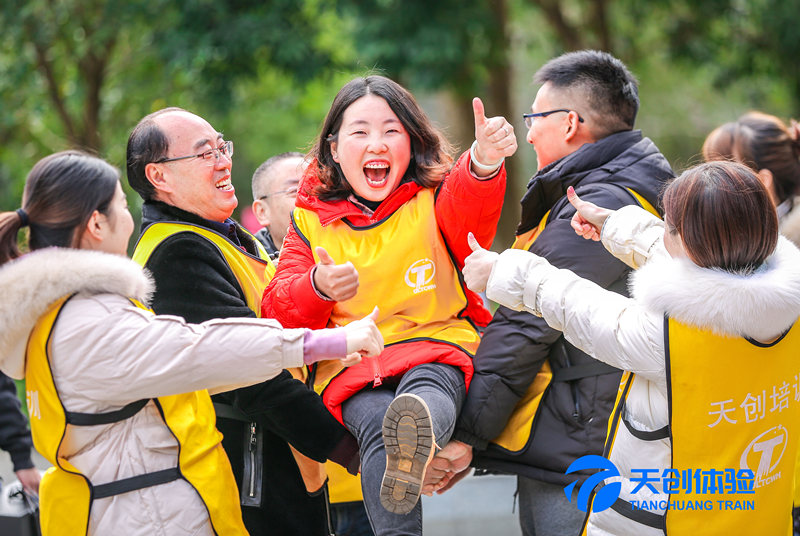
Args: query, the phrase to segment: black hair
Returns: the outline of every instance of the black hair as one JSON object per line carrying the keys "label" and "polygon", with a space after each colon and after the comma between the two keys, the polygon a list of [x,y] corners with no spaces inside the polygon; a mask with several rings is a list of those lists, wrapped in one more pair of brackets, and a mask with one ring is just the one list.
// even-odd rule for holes
{"label": "black hair", "polygon": [[323,200],[345,199],[352,191],[338,163],[334,161],[331,151],[331,142],[336,141],[345,110],[357,100],[367,95],[374,95],[384,99],[407,131],[411,142],[411,159],[403,180],[411,180],[425,188],[437,186],[453,164],[452,148],[441,132],[436,128],[409,92],[399,84],[378,74],[350,80],[336,95],[321,130],[320,136],[310,154],[316,161],[316,172],[321,183],[314,192]]}
{"label": "black hair", "polygon": [[168,139],[155,120],[159,116],[169,112],[180,111],[186,111],[181,108],[175,107],[169,107],[154,112],[141,119],[129,136],[126,155],[127,177],[131,188],[139,194],[143,200],[148,201],[155,197],[155,188],[145,175],[145,167],[150,163],[158,161],[167,155],[168,147]]}
{"label": "black hair", "polygon": [[620,131],[633,129],[639,106],[638,83],[635,77],[621,61],[606,52],[594,50],[583,50],[564,54],[549,61],[534,75],[534,81],[540,84],[549,83],[557,89],[577,89],[584,99],[587,108],[578,112],[597,117],[593,123],[598,138]]}
{"label": "black hair", "polygon": [[[27,216],[27,222],[30,226],[28,243],[29,249],[34,250],[52,246],[61,247],[75,247],[80,237],[79,230],[84,228],[95,210],[107,215],[120,178],[120,172],[102,159],[80,151],[71,150],[52,154],[38,161],[27,176],[21,207]],[[17,234],[25,222],[19,212],[6,212],[0,215],[0,264],[20,256]]]}

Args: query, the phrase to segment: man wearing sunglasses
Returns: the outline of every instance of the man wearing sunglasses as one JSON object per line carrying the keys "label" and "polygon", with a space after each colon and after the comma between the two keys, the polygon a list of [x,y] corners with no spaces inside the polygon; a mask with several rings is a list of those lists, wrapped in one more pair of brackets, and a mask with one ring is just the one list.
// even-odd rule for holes
{"label": "man wearing sunglasses", "polygon": [[[477,468],[517,474],[520,506],[520,522],[524,535],[578,534],[584,515],[564,494],[564,487],[577,477],[564,474],[571,463],[585,454],[602,455],[608,420],[620,380],[620,371],[599,363],[574,347],[540,318],[500,306],[486,330],[474,361],[475,374],[453,438],[464,443],[451,443],[443,454],[452,460],[462,457],[455,449],[473,450],[473,463]],[[522,214],[514,247],[529,250],[548,259],[556,267],[568,269],[603,286],[626,295],[627,267],[607,252],[599,242],[587,241],[575,234],[569,223],[575,211],[565,197],[568,186],[573,186],[581,197],[613,210],[632,203],[658,207],[658,195],[665,180],[674,175],[668,163],[653,142],[633,128],[639,105],[637,82],[622,62],[602,51],[580,51],[562,55],[545,64],[535,75],[535,81],[541,85],[529,113],[524,114],[528,142],[533,145],[539,165],[522,200]]]}
{"label": "man wearing sunglasses", "polygon": [[[194,323],[231,317],[255,317],[260,315],[260,298],[275,269],[262,245],[231,217],[238,203],[231,177],[233,144],[201,117],[179,108],[167,108],[144,117],[129,136],[127,151],[127,172],[129,183],[142,197],[142,230],[133,258],[149,270],[157,284],[151,307],[158,314],[174,314]],[[213,395],[217,427],[224,435],[222,443],[238,483],[244,523],[250,534],[329,535],[327,503],[322,487],[319,463],[331,459],[356,472],[358,467],[357,444],[348,431],[329,413],[318,396],[286,371],[264,383]]]}
{"label": "man wearing sunglasses", "polygon": [[290,219],[294,206],[300,180],[307,166],[304,160],[304,155],[298,152],[286,152],[274,156],[268,159],[257,168],[252,177],[252,192],[253,198],[252,209],[257,221],[264,227],[254,235],[265,247],[271,259],[277,260],[281,246],[291,223]]}

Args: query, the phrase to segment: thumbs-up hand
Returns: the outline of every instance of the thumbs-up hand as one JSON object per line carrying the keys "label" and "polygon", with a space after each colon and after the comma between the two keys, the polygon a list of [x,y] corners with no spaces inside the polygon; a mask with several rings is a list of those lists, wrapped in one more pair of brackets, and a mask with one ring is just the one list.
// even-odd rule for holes
{"label": "thumbs-up hand", "polygon": [[472,156],[476,161],[473,170],[478,176],[488,176],[499,166],[504,158],[512,156],[517,148],[517,142],[513,126],[504,118],[499,116],[490,118],[486,117],[483,103],[480,98],[475,97],[473,101],[473,110],[474,116],[476,145]]}
{"label": "thumbs-up hand", "polygon": [[316,289],[325,296],[334,301],[344,301],[355,296],[357,292],[359,283],[357,271],[351,262],[346,262],[342,264],[336,264],[325,249],[318,246],[315,250],[320,260],[316,267],[313,276],[313,283]]}
{"label": "thumbs-up hand", "polygon": [[352,360],[357,357],[359,363],[361,357],[372,357],[377,356],[384,350],[384,339],[376,324],[379,314],[379,308],[376,306],[371,313],[362,319],[351,322],[342,328],[346,334],[348,355],[344,359],[342,364],[346,366],[351,366],[348,360]]}
{"label": "thumbs-up hand", "polygon": [[601,240],[601,231],[606,219],[614,211],[597,206],[590,202],[581,200],[571,185],[567,190],[567,198],[576,210],[571,221],[571,226],[579,236],[596,241]]}
{"label": "thumbs-up hand", "polygon": [[490,275],[499,255],[499,254],[482,248],[471,232],[467,236],[467,240],[472,252],[465,260],[465,265],[463,271],[464,279],[468,289],[478,292],[485,290]]}

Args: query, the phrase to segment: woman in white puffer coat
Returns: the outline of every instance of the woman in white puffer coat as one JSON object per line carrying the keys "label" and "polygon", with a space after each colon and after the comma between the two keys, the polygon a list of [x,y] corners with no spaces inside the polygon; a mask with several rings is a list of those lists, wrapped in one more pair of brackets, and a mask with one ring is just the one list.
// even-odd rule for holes
{"label": "woman in white puffer coat", "polygon": [[[116,169],[100,159],[74,150],[45,157],[35,165],[27,179],[21,210],[0,214],[0,370],[17,379],[27,377],[28,404],[35,447],[55,466],[46,473],[39,490],[43,534],[207,535],[247,534],[240,513],[238,493],[230,466],[222,450],[207,389],[218,391],[265,381],[287,368],[352,354],[378,355],[384,343],[371,317],[334,330],[283,329],[275,320],[235,318],[189,325],[176,316],[157,316],[133,300],[146,303],[154,287],[147,273],[125,256],[133,225]],[[17,233],[29,226],[28,245],[32,252],[22,255],[17,244]],[[341,360],[347,366],[361,360],[357,355]]]}
{"label": "woman in white puffer coat", "polygon": [[[747,526],[761,534],[791,534],[792,482],[800,416],[799,352],[800,344],[800,251],[778,233],[777,215],[767,192],[752,172],[739,164],[716,162],[689,169],[669,185],[664,194],[665,223],[636,206],[610,211],[579,200],[572,190],[567,195],[578,210],[571,223],[579,235],[601,241],[610,252],[637,270],[631,277],[632,299],[611,293],[569,271],[556,269],[542,258],[524,251],[508,250],[499,255],[476,247],[463,270],[467,286],[510,308],[542,316],[551,327],[561,330],[570,342],[600,360],[634,374],[622,380],[627,389],[613,417],[605,453],[621,474],[604,483],[620,482],[618,498],[600,488],[595,496],[596,508],[588,514],[585,532],[592,535],[684,534],[691,526],[697,534],[737,534]],[[685,482],[671,483],[661,476],[680,476],[686,470],[722,470],[727,487],[705,489],[703,494],[691,494]],[[754,500],[755,510],[740,512],[717,500]],[[642,469],[650,469],[651,481],[644,483]],[[687,512],[687,502],[706,511]],[[632,501],[644,506],[634,510]]]}

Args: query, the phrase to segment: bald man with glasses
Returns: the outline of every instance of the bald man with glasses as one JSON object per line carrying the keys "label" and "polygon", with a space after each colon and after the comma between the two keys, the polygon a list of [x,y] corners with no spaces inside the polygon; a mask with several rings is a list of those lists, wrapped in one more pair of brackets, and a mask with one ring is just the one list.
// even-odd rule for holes
{"label": "bald man with glasses", "polygon": [[[231,317],[255,317],[260,315],[260,297],[275,269],[262,245],[231,217],[238,202],[231,178],[233,144],[201,117],[179,108],[167,108],[144,117],[130,134],[127,150],[127,174],[130,185],[143,198],[142,230],[133,258],[149,270],[157,284],[152,306],[156,314],[174,314],[194,323]],[[265,383],[213,395],[218,428],[225,435],[222,442],[239,485],[243,519],[250,534],[268,534],[324,536],[330,535],[324,479],[318,463],[331,459],[355,473],[359,464],[356,440],[327,410],[318,396],[286,371]],[[247,341],[232,341],[231,351]]]}
{"label": "bald man with glasses", "polygon": [[285,152],[269,158],[256,169],[252,178],[252,191],[253,197],[252,210],[258,222],[264,227],[256,233],[255,237],[262,243],[273,260],[277,260],[281,246],[291,224],[291,214],[294,208],[300,180],[307,166],[303,154],[296,152]]}

